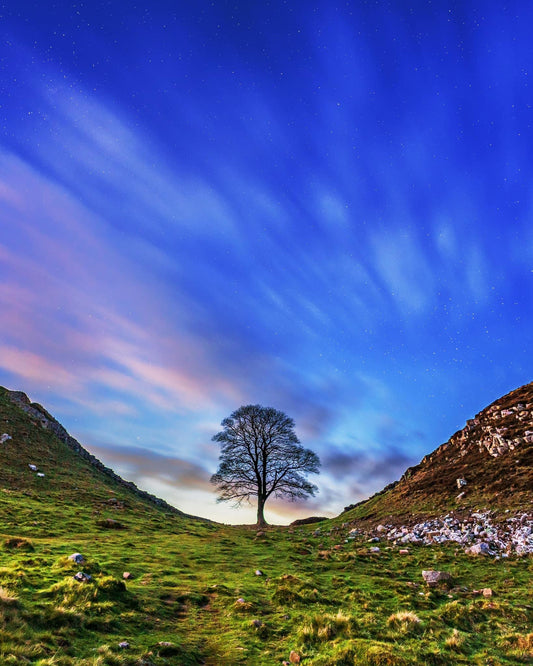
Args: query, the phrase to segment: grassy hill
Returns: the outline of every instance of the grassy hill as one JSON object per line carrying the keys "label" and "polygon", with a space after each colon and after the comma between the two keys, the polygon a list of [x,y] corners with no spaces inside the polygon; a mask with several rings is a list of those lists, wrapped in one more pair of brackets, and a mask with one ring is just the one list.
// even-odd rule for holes
{"label": "grassy hill", "polygon": [[423,516],[435,516],[452,510],[459,513],[474,509],[485,507],[502,514],[506,511],[533,511],[533,382],[505,395],[480,412],[446,442],[422,460],[420,464],[407,470],[401,479],[366,501],[350,508],[340,517],[344,520],[411,522]]}
{"label": "grassy hill", "polygon": [[[530,583],[533,566],[530,559],[513,557],[497,560],[469,557],[452,546],[411,546],[405,554],[395,545],[380,544],[380,552],[363,537],[346,539],[351,526],[329,521],[299,528],[270,527],[262,534],[251,528],[224,526],[193,519],[145,497],[101,469],[43,425],[38,415],[13,402],[5,392],[0,392],[0,431],[13,437],[0,445],[0,663],[73,666],[124,665],[149,666],[203,664],[208,666],[267,665],[299,662],[308,666],[440,664],[533,664],[533,594]],[[448,586],[427,587],[420,572],[429,569],[447,570],[454,579]],[[80,571],[92,578],[80,583],[72,577]],[[46,476],[38,477],[27,465],[36,465]],[[81,564],[69,558],[74,552],[84,555]],[[489,587],[493,596],[484,596],[478,591]]]}

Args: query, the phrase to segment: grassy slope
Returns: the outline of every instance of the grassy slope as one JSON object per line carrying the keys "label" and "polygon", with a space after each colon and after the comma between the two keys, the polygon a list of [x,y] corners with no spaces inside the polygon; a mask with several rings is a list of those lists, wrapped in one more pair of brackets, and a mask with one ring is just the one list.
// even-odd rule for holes
{"label": "grassy slope", "polygon": [[[533,512],[533,443],[522,441],[516,448],[496,457],[490,456],[484,448],[480,449],[478,443],[485,437],[481,425],[489,426],[494,433],[501,427],[505,432],[505,437],[511,440],[533,430],[533,420],[531,416],[519,420],[515,413],[495,420],[491,412],[511,409],[518,404],[533,404],[533,382],[513,391],[494,402],[475,416],[478,424],[457,433],[446,443],[438,448],[418,465],[409,469],[398,483],[339,516],[339,521],[364,520],[371,522],[412,522],[422,517],[442,514],[452,510],[462,512],[473,509],[487,508],[502,514],[504,510]],[[456,482],[457,478],[465,478],[469,481],[460,498]]]}
{"label": "grassy slope", "polygon": [[[412,548],[410,554],[400,556],[394,548],[370,555],[367,543],[344,540],[344,530],[323,522],[321,536],[313,536],[316,525],[296,529],[270,528],[265,537],[257,537],[255,530],[204,523],[162,511],[100,475],[47,432],[33,426],[19,409],[2,403],[0,395],[0,429],[15,436],[0,450],[4,460],[0,473],[0,664],[58,664],[83,666],[91,664],[182,665],[204,663],[210,666],[280,664],[295,649],[309,666],[331,666],[345,664],[502,664],[533,663],[533,593],[530,583],[533,566],[530,559],[489,560],[471,559],[451,548]],[[428,591],[421,583],[421,569],[448,569],[461,589]],[[118,519],[125,529],[106,529],[97,524],[104,518]],[[496,595],[488,599],[472,595],[472,588],[492,587]],[[71,576],[81,569],[94,576],[90,583],[77,583]],[[47,476],[40,480],[27,469],[28,462],[40,465]],[[84,565],[71,564],[67,555],[79,551],[88,559]],[[123,583],[122,572],[130,571],[135,577]],[[117,645],[126,639],[131,648],[122,651]],[[260,568],[266,575],[254,575]]]}

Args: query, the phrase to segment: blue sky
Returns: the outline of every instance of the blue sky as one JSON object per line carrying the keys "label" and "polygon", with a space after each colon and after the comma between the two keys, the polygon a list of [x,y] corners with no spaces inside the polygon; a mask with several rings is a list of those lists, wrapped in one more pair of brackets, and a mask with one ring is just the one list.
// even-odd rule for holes
{"label": "blue sky", "polygon": [[502,394],[531,380],[533,245],[531,177],[533,59],[529,42],[533,8],[524,1],[494,7],[480,2],[268,2],[111,3],[6,2],[1,5],[0,106],[0,384],[25,391],[48,408],[88,448],[124,476],[189,512],[230,522],[254,521],[254,512],[216,504],[208,479],[216,469],[219,450],[211,440],[222,419],[242,404],[259,403],[281,409],[294,418],[300,440],[323,459],[319,496],[303,505],[272,503],[266,518],[279,523],[312,513],[332,515],[384,486],[462,427],[465,420]]}

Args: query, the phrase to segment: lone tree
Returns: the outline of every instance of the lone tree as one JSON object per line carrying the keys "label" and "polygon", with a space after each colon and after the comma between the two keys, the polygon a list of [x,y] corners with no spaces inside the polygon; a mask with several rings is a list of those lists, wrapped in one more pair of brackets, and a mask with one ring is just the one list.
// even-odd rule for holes
{"label": "lone tree", "polygon": [[237,505],[244,500],[249,501],[251,497],[257,497],[257,526],[265,525],[264,510],[265,503],[270,496],[285,497],[294,500],[308,496],[314,496],[318,489],[305,478],[306,473],[319,473],[320,460],[315,453],[302,447],[294,431],[294,421],[281,411],[256,405],[247,405],[239,408],[221,422],[223,429],[211,438],[221,444],[220,464],[216,473],[212,476],[211,482],[218,487],[219,495],[218,501],[234,500]]}

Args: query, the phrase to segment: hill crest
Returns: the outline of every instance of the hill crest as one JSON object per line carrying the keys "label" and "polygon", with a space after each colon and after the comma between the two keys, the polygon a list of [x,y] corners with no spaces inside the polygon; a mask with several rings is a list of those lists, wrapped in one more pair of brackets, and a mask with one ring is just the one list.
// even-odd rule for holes
{"label": "hill crest", "polygon": [[[168,512],[189,518],[196,518],[181,511],[160,498],[137,487],[133,482],[125,480],[110,468],[106,466],[97,458],[86,449],[73,437],[66,430],[43,406],[30,400],[26,393],[19,391],[15,391],[0,387],[0,395],[5,396],[9,402],[24,412],[29,421],[18,426],[18,438],[24,440],[32,438],[28,428],[35,426],[55,436],[80,458],[105,477],[133,494],[139,498]],[[12,419],[4,418],[6,434],[11,435],[8,425]]]}
{"label": "hill crest", "polygon": [[496,400],[467,421],[465,427],[451,436],[449,440],[424,457],[418,465],[408,468],[398,481],[388,486],[368,500],[345,508],[345,512],[355,511],[360,518],[382,518],[388,514],[406,517],[412,514],[437,515],[443,512],[485,506],[495,509],[515,509],[532,510],[533,471],[533,383],[529,383]]}

